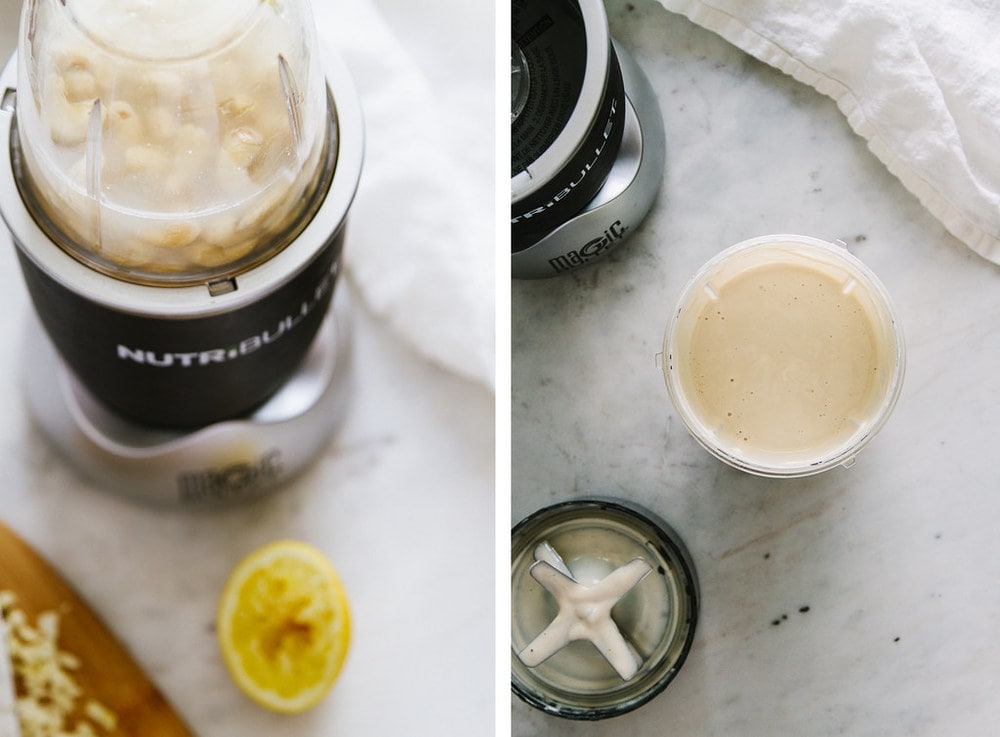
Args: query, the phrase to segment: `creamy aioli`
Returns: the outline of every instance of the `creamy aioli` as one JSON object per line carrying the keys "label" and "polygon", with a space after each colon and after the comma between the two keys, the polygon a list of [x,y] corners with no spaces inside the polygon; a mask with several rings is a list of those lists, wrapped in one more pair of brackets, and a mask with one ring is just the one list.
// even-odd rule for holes
{"label": "creamy aioli", "polygon": [[695,283],[678,313],[669,365],[676,376],[676,389],[701,432],[723,452],[764,466],[817,462],[841,452],[864,435],[884,408],[896,359],[896,341],[884,308],[874,297],[871,284],[847,262],[839,263],[832,249],[817,252],[781,246],[744,252]]}

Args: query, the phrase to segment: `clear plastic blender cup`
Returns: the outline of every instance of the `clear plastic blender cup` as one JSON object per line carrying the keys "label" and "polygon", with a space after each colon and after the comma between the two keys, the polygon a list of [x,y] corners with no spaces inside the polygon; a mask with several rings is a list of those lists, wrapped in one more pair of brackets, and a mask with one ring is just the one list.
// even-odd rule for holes
{"label": "clear plastic blender cup", "polygon": [[105,273],[125,280],[154,284],[190,284],[237,273],[272,256],[299,231],[322,193],[327,104],[323,73],[316,51],[315,31],[307,3],[252,0],[39,0],[26,4],[20,42],[17,112],[22,167],[21,192],[50,237],[72,256]]}

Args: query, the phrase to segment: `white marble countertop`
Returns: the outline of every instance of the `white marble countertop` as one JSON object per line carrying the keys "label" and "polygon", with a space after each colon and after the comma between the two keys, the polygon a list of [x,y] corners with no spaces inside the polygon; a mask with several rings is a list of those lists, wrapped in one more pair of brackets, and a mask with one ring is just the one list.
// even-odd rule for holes
{"label": "white marble countertop", "polygon": [[[663,694],[634,713],[604,723],[578,724],[541,714],[513,699],[513,735],[699,735],[981,735],[1000,722],[1000,667],[994,653],[1000,630],[1000,549],[993,523],[999,517],[1000,357],[1000,270],[951,237],[884,168],[847,125],[834,103],[649,0],[608,0],[611,33],[632,50],[654,85],[665,120],[668,160],[662,191],[643,227],[605,261],[552,281],[515,283],[512,292],[512,523],[554,501],[594,494],[620,496],[645,505],[669,521],[687,542],[700,575],[702,611],[692,652],[679,675]],[[893,297],[906,333],[908,371],[895,414],[852,466],[801,480],[766,480],[731,470],[699,447],[675,415],[656,362],[667,318],[682,287],[697,267],[722,248],[750,237],[779,231],[842,240],[880,276]]]}
{"label": "white marble countertop", "polygon": [[[19,339],[28,303],[6,230],[0,239],[0,325],[9,345],[0,355],[0,447],[6,460],[0,469],[0,517],[45,555],[106,620],[200,737],[360,735],[480,735],[492,732],[494,709],[493,632],[494,394],[484,387],[455,377],[417,355],[354,295],[354,393],[345,422],[317,464],[291,486],[259,502],[213,513],[152,509],[112,495],[79,478],[34,427],[22,402]],[[344,579],[352,607],[353,637],[347,663],[331,695],[316,709],[294,718],[270,714],[246,699],[231,681],[217,652],[213,623],[217,599],[226,576],[242,555],[265,542],[286,537],[303,539],[323,548]],[[459,47],[468,52],[468,64],[444,65],[435,23],[415,17],[409,2],[376,0],[389,28],[407,30],[402,42],[432,83],[467,90],[475,81],[482,91],[469,124],[492,130],[492,9],[446,0],[433,2],[434,11],[467,28]],[[6,59],[13,47],[20,0],[0,0],[0,57]]]}

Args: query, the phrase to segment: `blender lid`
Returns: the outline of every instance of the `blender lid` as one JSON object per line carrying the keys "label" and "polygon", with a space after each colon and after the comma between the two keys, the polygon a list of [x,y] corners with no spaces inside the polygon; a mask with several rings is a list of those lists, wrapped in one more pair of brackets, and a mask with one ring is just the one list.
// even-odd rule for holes
{"label": "blender lid", "polygon": [[511,604],[512,648],[512,691],[525,702],[548,713],[572,719],[595,720],[620,715],[643,705],[667,687],[684,661],[693,641],[699,603],[697,578],[692,560],[679,536],[665,522],[646,509],[620,499],[588,498],[559,503],[539,510],[515,526],[512,533]]}

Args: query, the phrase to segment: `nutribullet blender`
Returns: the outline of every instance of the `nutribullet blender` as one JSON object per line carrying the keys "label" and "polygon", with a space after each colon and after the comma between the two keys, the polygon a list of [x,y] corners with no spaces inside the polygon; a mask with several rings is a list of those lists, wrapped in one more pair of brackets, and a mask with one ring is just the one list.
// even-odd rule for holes
{"label": "nutribullet blender", "polygon": [[306,0],[28,0],[23,8],[18,49],[0,76],[0,211],[9,230],[33,307],[23,351],[27,401],[35,419],[52,442],[96,482],[147,500],[198,505],[256,496],[284,484],[321,452],[343,413],[349,375],[347,305],[336,287],[347,216],[360,176],[363,147],[361,111],[348,71],[333,51],[320,45]]}
{"label": "nutribullet blender", "polygon": [[512,277],[520,279],[546,278],[568,273],[605,257],[634,232],[653,205],[663,177],[666,149],[662,113],[648,78],[626,49],[611,39],[603,0],[513,0],[511,11],[511,213]]}

